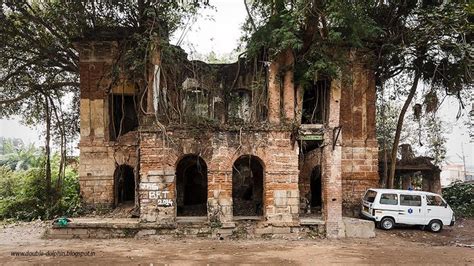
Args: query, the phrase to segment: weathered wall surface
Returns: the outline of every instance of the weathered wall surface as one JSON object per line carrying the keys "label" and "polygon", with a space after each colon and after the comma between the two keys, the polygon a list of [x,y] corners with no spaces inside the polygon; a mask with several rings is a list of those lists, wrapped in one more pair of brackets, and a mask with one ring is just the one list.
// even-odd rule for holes
{"label": "weathered wall surface", "polygon": [[342,157],[341,161],[342,169],[343,197],[343,206],[345,214],[354,215],[358,213],[361,199],[366,189],[370,187],[377,187],[379,178],[378,173],[378,151],[375,128],[375,82],[374,73],[361,63],[354,54],[352,59],[354,63],[350,67],[350,75],[343,76],[342,85],[342,89],[340,123],[342,127]]}
{"label": "weathered wall surface", "polygon": [[109,113],[107,93],[110,82],[109,75],[113,61],[116,46],[115,42],[92,42],[79,45],[80,55],[81,98],[80,103],[80,154],[79,177],[81,189],[81,194],[86,204],[95,205],[114,206],[114,173],[117,165],[126,164],[135,168],[138,160],[136,151],[138,145],[136,133],[130,133],[121,137],[116,143],[109,142]]}
{"label": "weathered wall surface", "polygon": [[[176,215],[176,185],[175,168],[180,158],[188,154],[199,154],[207,164],[208,170],[208,215],[211,220],[216,218],[223,223],[233,221],[232,206],[232,167],[235,161],[242,155],[253,155],[258,157],[264,165],[264,188],[263,200],[265,221],[269,224],[278,226],[298,224],[299,193],[298,188],[298,156],[297,149],[290,141],[290,133],[277,131],[269,132],[202,132],[194,137],[187,132],[171,130],[167,132],[169,139],[161,134],[151,133],[141,133],[140,164],[141,173],[140,196],[141,219],[147,222],[174,223]],[[160,195],[157,199],[154,195]]]}
{"label": "weathered wall surface", "polygon": [[[352,59],[355,63],[348,66],[341,75],[341,80],[335,80],[331,82],[327,123],[321,126],[325,136],[316,158],[308,158],[299,169],[299,151],[294,134],[293,122],[300,121],[302,96],[301,91],[295,92],[291,67],[285,72],[283,81],[277,76],[280,65],[293,65],[293,59],[289,57],[280,62],[272,62],[268,70],[268,93],[267,102],[261,101],[255,110],[268,108],[268,115],[256,115],[254,111],[248,118],[242,118],[238,127],[229,123],[227,110],[222,106],[226,97],[219,91],[218,81],[199,83],[210,92],[206,101],[211,105],[205,117],[219,125],[189,125],[197,118],[195,113],[188,114],[187,125],[165,122],[166,132],[154,125],[155,116],[140,115],[140,128],[121,136],[115,141],[110,140],[109,93],[130,95],[136,92],[130,87],[125,91],[110,85],[109,75],[117,47],[114,42],[89,42],[80,46],[81,108],[80,168],[79,172],[82,196],[87,204],[114,206],[114,172],[118,165],[127,164],[135,169],[136,205],[140,207],[140,221],[172,226],[176,224],[177,208],[177,187],[176,168],[179,161],[188,154],[199,155],[207,164],[207,214],[210,222],[233,223],[232,179],[234,162],[242,156],[249,155],[256,156],[263,166],[263,223],[275,226],[299,226],[300,195],[306,195],[311,186],[307,178],[317,162],[321,167],[323,216],[326,221],[326,231],[329,237],[340,237],[343,231],[342,211],[353,215],[366,188],[377,186],[377,144],[375,136],[375,86],[373,72],[367,69],[354,55]],[[236,88],[245,89],[245,82],[232,76],[230,81],[223,80],[223,84],[232,84],[237,81]],[[212,66],[210,73],[222,73],[235,66],[229,64],[218,72],[219,66]],[[177,93],[172,97],[177,103],[187,98]],[[252,128],[241,121],[250,121],[258,123]],[[153,112],[150,103],[145,109]],[[149,93],[148,100],[153,99],[153,94]],[[164,105],[158,108],[158,113],[164,109]],[[254,108],[255,103],[251,103],[248,108]],[[342,133],[336,138],[339,128]]]}

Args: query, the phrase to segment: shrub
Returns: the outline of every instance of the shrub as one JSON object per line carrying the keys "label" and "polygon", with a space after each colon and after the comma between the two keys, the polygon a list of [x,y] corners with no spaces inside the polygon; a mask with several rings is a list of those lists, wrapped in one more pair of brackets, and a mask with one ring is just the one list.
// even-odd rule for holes
{"label": "shrub", "polygon": [[457,217],[474,217],[474,184],[464,183],[460,182],[456,182],[449,187],[443,189],[443,196],[448,202],[454,211]]}
{"label": "shrub", "polygon": [[79,188],[78,175],[76,170],[66,166],[66,173],[61,186],[56,186],[57,182],[59,163],[59,156],[53,156],[52,161],[52,170],[53,174],[52,183],[52,190],[49,196],[53,198],[53,202],[50,207],[48,203],[48,195],[46,187],[44,167],[31,167],[27,169],[13,170],[7,165],[0,166],[0,219],[6,219],[10,218],[20,220],[31,220],[39,218],[44,219],[50,219],[59,216],[73,216],[79,214],[81,210],[81,202],[79,194]]}

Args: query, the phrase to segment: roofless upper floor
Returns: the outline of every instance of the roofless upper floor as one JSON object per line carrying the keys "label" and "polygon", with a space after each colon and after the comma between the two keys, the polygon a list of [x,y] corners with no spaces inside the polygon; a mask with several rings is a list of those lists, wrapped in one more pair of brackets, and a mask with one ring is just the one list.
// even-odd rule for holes
{"label": "roofless upper floor", "polygon": [[180,47],[170,45],[157,40],[144,48],[140,46],[140,40],[134,39],[132,33],[122,30],[113,33],[106,31],[89,33],[76,43],[80,59],[81,99],[100,100],[103,111],[98,113],[90,109],[97,116],[104,116],[103,121],[106,125],[103,131],[112,140],[131,131],[142,130],[157,130],[160,125],[172,128],[203,127],[213,129],[232,130],[249,129],[270,130],[292,130],[299,128],[308,128],[320,130],[326,125],[331,111],[329,106],[331,86],[344,86],[353,87],[353,71],[368,70],[359,64],[350,64],[341,74],[341,81],[333,82],[326,78],[316,78],[312,83],[303,85],[295,82],[294,71],[294,64],[272,60],[264,57],[249,59],[242,57],[236,62],[228,64],[208,64],[201,61],[188,60],[187,55]]}

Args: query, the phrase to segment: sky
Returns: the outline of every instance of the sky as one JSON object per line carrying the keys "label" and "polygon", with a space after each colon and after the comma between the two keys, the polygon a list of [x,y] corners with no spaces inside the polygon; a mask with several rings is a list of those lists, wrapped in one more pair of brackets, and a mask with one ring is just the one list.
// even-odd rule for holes
{"label": "sky", "polygon": [[[192,25],[191,30],[187,31],[184,40],[181,44],[181,47],[186,50],[192,58],[194,51],[202,54],[208,54],[214,52],[219,55],[232,53],[237,48],[241,34],[241,26],[242,26],[247,14],[242,0],[210,0],[210,4],[215,7],[211,9],[207,8],[201,11],[196,21]],[[172,43],[175,44],[183,31],[177,31],[172,38]]]}
{"label": "sky", "polygon": [[[241,27],[245,19],[246,15],[245,7],[242,0],[210,0],[210,4],[216,8],[202,11],[190,28],[185,34],[181,45],[188,53],[192,58],[195,53],[203,55],[214,52],[218,55],[226,55],[232,53],[237,48],[241,34]],[[471,104],[467,104],[467,109],[463,111],[465,116],[457,122],[455,118],[457,111],[457,102],[453,99],[446,99],[439,111],[440,117],[450,125],[451,131],[447,136],[447,158],[449,162],[462,162],[461,156],[463,147],[467,165],[468,164],[474,165],[474,143],[469,142],[468,128],[465,122],[467,113],[470,111]],[[21,138],[27,143],[34,143],[38,145],[42,145],[41,132],[41,128],[29,128],[24,126],[19,123],[18,119],[8,120],[0,119],[0,136],[8,137]],[[175,44],[183,32],[178,31],[172,38],[172,43]]]}

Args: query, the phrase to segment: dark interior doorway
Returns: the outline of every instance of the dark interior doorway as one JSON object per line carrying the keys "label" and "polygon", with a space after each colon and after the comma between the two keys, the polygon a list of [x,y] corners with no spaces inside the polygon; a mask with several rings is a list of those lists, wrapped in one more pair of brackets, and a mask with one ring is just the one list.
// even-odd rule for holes
{"label": "dark interior doorway", "polygon": [[123,203],[134,203],[135,199],[135,179],[134,170],[131,166],[125,165],[121,165],[116,168],[114,176],[115,192],[115,206],[121,205]]}
{"label": "dark interior doorway", "polygon": [[311,174],[310,181],[311,201],[310,200],[311,208],[315,210],[313,211],[319,212],[321,211],[322,203],[322,194],[321,173],[321,167],[319,166],[315,166]]}
{"label": "dark interior doorway", "polygon": [[232,184],[233,212],[233,216],[263,216],[263,187],[264,171],[262,163],[258,157],[250,155],[245,155],[237,159],[233,165]]}
{"label": "dark interior doorway", "polygon": [[177,187],[177,216],[207,216],[207,196],[208,190],[207,166],[204,160],[199,155],[187,155],[180,160],[176,167]]}

